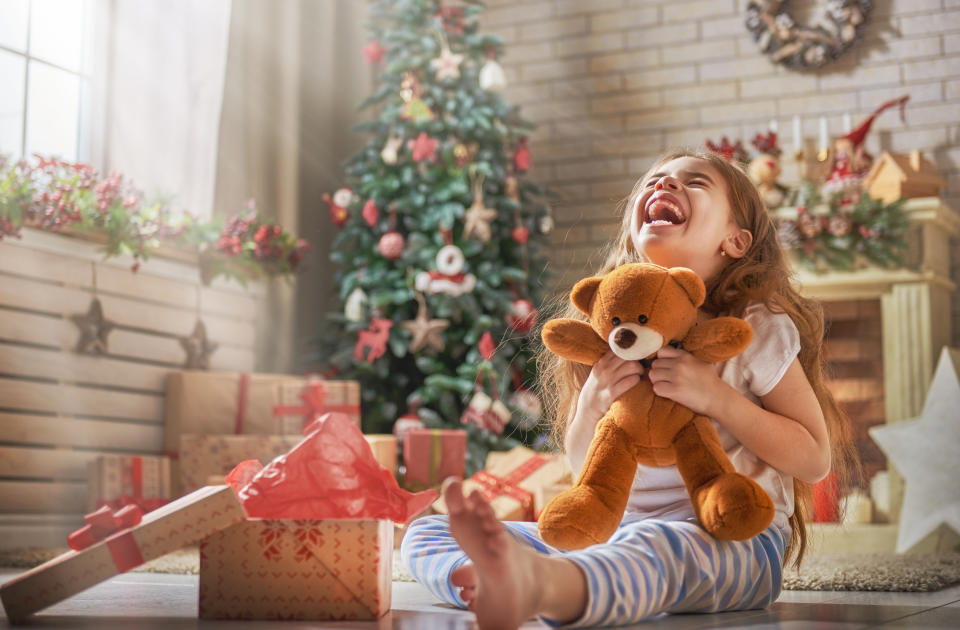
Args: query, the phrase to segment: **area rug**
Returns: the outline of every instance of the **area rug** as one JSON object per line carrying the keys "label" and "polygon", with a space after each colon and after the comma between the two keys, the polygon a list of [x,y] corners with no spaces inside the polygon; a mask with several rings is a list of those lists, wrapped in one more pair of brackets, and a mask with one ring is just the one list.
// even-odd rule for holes
{"label": "area rug", "polygon": [[[784,569],[784,590],[920,592],[938,590],[960,582],[960,553],[942,553],[934,555],[853,554],[818,555],[808,556],[799,570],[789,567]],[[139,572],[197,574],[199,569],[199,556],[197,548],[185,548],[149,562],[133,570]],[[64,553],[65,549],[25,549],[0,552],[0,568],[30,568]],[[400,559],[399,552],[395,549],[393,563],[393,581],[409,582],[414,581]]]}

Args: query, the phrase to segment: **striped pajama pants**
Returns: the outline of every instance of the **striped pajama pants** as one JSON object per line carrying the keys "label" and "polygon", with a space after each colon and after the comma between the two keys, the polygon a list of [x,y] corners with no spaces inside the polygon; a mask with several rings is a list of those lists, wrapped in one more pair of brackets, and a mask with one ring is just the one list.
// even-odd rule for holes
{"label": "striped pajama pants", "polygon": [[[548,545],[538,537],[536,522],[504,522],[505,527],[517,540],[541,553],[561,555],[578,565],[586,577],[588,590],[586,606],[583,616],[569,624],[562,624],[544,617],[540,620],[551,626],[611,626],[632,624],[662,613],[716,612],[760,608],[770,605],[780,595],[785,546],[790,533],[773,526],[748,541],[727,541],[714,538],[693,521],[672,521],[632,519],[628,515],[607,543],[573,551],[562,551]],[[401,552],[404,563],[416,580],[442,601],[465,609],[465,604],[450,581],[451,572],[469,560],[450,533],[448,517],[436,515],[421,518],[410,524],[402,543]]]}

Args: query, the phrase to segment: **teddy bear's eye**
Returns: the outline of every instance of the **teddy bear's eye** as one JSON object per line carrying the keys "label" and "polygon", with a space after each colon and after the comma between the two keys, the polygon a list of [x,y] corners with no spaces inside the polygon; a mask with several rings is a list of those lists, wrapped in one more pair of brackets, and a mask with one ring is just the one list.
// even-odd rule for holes
{"label": "teddy bear's eye", "polygon": [[648,320],[647,316],[642,314],[638,316],[638,320],[641,324],[645,324]]}
{"label": "teddy bear's eye", "polygon": [[621,322],[620,318],[614,317],[612,320],[613,325],[615,326],[619,326]]}

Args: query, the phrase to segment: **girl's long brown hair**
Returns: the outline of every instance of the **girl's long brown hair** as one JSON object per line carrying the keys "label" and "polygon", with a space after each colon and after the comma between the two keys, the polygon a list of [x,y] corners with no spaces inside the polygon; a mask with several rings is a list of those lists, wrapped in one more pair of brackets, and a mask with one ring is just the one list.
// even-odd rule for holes
{"label": "girl's long brown hair", "polygon": [[[775,312],[787,313],[798,329],[801,347],[798,358],[824,413],[831,444],[832,468],[841,489],[860,483],[858,457],[852,441],[849,420],[826,386],[826,366],[823,353],[824,327],[823,311],[819,302],[802,296],[791,283],[791,272],[779,243],[775,227],[756,189],[743,170],[714,154],[693,150],[680,150],[664,156],[635,184],[630,196],[621,202],[619,207],[623,215],[619,234],[607,248],[605,260],[596,275],[603,275],[622,264],[644,260],[644,256],[635,250],[631,236],[632,212],[648,178],[665,163],[681,157],[691,157],[707,161],[726,180],[731,211],[737,225],[750,231],[754,240],[742,258],[732,259],[707,287],[707,298],[703,308],[712,313],[741,316],[749,302],[760,302]],[[541,346],[537,357],[540,375],[540,392],[545,404],[545,413],[555,443],[562,449],[567,426],[581,389],[589,373],[589,367],[561,359]],[[788,558],[795,553],[795,565],[799,566],[807,546],[806,522],[812,495],[812,485],[794,479],[795,506],[790,521],[792,532],[788,547]],[[559,295],[553,298],[545,311],[557,316],[585,320],[585,316],[569,303],[568,295]]]}

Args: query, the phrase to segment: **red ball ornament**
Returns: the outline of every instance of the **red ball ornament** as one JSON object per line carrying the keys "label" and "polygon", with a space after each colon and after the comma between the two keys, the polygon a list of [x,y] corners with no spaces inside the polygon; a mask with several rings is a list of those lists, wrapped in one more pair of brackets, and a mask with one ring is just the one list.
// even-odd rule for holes
{"label": "red ball ornament", "polygon": [[375,226],[379,218],[379,211],[373,199],[368,199],[362,210],[362,215],[364,219],[371,227]]}
{"label": "red ball ornament", "polygon": [[387,233],[382,236],[378,244],[378,250],[380,254],[389,260],[395,260],[401,257],[405,248],[405,242],[403,236],[398,232],[393,231]]}
{"label": "red ball ornament", "polygon": [[513,301],[511,312],[505,317],[510,328],[521,334],[525,334],[531,331],[536,323],[537,311],[533,303],[526,299],[517,299]]}
{"label": "red ball ornament", "polygon": [[523,244],[527,242],[529,237],[529,230],[526,226],[520,225],[515,227],[512,231],[512,236],[513,240],[519,244]]}

